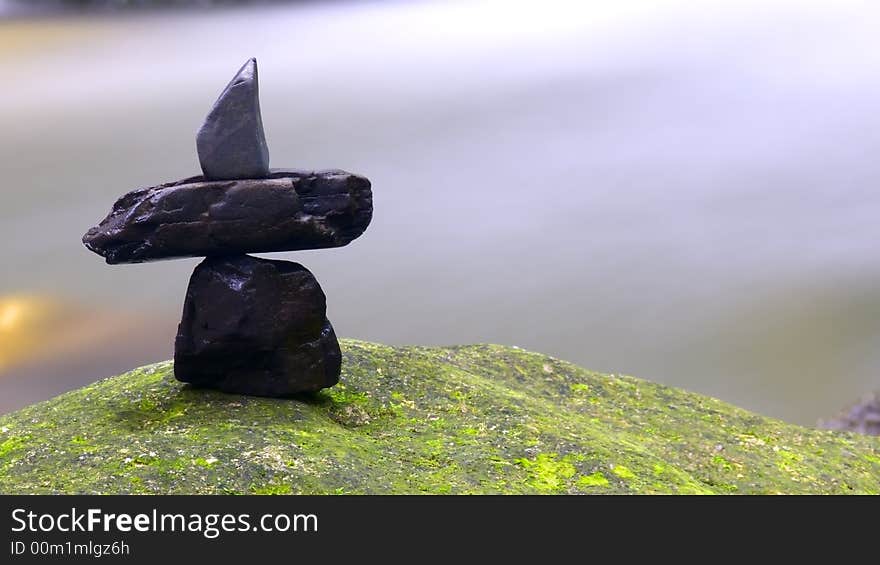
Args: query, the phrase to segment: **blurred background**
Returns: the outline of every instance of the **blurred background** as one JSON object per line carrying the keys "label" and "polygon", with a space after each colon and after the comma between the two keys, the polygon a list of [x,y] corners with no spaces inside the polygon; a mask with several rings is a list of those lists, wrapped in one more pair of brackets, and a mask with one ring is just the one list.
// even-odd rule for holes
{"label": "blurred background", "polygon": [[170,358],[186,285],[197,259],[109,267],[79,241],[125,191],[199,174],[194,134],[225,84],[248,57],[259,58],[262,113],[273,167],[342,168],[368,176],[373,181],[375,215],[365,235],[345,248],[271,255],[301,262],[314,272],[328,296],[328,314],[339,335],[395,344],[502,343],[545,352],[595,370],[629,374],[705,393],[761,413],[809,425],[880,385],[880,161],[880,4],[800,0],[507,2],[313,2],[145,7],[150,2],[36,2],[0,0],[0,173],[0,414],[139,365]]}

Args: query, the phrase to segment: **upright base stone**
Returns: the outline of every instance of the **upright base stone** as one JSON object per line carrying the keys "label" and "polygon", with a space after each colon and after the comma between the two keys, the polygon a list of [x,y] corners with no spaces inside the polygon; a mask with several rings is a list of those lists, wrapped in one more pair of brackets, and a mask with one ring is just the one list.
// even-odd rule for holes
{"label": "upright base stone", "polygon": [[332,386],[338,382],[341,368],[341,353],[335,333],[326,315],[325,295],[311,272],[297,263],[256,258],[245,255],[209,257],[197,266],[190,280],[175,344],[174,367],[175,377],[180,381],[233,393],[278,397]]}

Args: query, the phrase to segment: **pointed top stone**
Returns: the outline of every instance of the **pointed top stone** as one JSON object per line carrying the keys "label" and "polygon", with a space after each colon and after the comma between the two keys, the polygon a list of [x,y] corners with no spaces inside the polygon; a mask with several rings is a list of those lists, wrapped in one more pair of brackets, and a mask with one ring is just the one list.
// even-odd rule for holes
{"label": "pointed top stone", "polygon": [[196,140],[199,159],[204,176],[209,180],[264,178],[269,175],[269,156],[262,123],[259,101],[258,77],[256,58],[251,58],[239,70],[220,95],[198,132]]}

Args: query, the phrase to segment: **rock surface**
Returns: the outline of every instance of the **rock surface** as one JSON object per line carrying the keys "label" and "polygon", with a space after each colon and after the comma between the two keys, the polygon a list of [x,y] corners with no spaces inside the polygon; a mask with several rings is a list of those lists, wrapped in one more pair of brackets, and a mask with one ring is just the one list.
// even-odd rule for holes
{"label": "rock surface", "polygon": [[247,61],[228,84],[215,103],[198,132],[196,138],[199,160],[205,178],[213,180],[263,178],[269,176],[269,153],[265,138],[260,109],[257,64],[253,58]]}
{"label": "rock surface", "polygon": [[372,196],[370,182],[365,177],[337,170],[323,171],[274,170],[267,179],[212,181],[197,177],[133,191],[118,199],[108,216],[84,235],[83,242],[87,248],[106,258],[107,264],[132,263],[174,258],[326,248],[344,246],[364,232],[372,217]]}
{"label": "rock surface", "polygon": [[263,396],[286,396],[302,392],[312,392],[337,384],[340,372],[341,354],[335,333],[326,316],[325,295],[312,273],[297,263],[244,256],[208,258],[196,267],[189,283],[175,345],[174,372],[177,379],[198,386],[230,392]]}
{"label": "rock surface", "polygon": [[858,401],[833,418],[820,421],[819,426],[826,429],[847,430],[869,435],[880,436],[880,392],[873,392],[865,395]]}
{"label": "rock surface", "polygon": [[341,339],[344,360],[341,384],[308,397],[286,400],[241,396],[191,388],[174,380],[172,363],[151,365],[0,417],[0,493],[589,493],[880,493],[880,438],[799,427],[751,413],[714,399],[630,377],[598,374],[548,356],[508,347],[481,345],[441,348],[388,346]]}

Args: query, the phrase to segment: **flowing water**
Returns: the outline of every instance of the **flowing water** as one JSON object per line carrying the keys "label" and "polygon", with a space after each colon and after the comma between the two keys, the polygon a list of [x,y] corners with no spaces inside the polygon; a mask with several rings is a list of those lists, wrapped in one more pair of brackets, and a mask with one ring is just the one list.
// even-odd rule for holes
{"label": "flowing water", "polygon": [[503,343],[546,352],[596,370],[625,373],[706,393],[766,414],[810,424],[880,384],[880,262],[878,256],[880,193],[880,7],[858,2],[688,2],[669,0],[658,2],[435,2],[312,3],[208,12],[158,13],[109,17],[21,18],[0,22],[0,172],[0,333],[0,412],[171,354],[175,327],[194,259],[109,267],[79,243],[84,231],[105,216],[115,198],[129,190],[198,173],[194,134],[216,96],[247,56],[259,58],[263,116],[273,167],[342,168],[367,175],[373,181],[375,216],[365,236],[342,249],[272,255],[303,263],[316,274],[328,297],[328,313],[339,335],[397,344]]}

